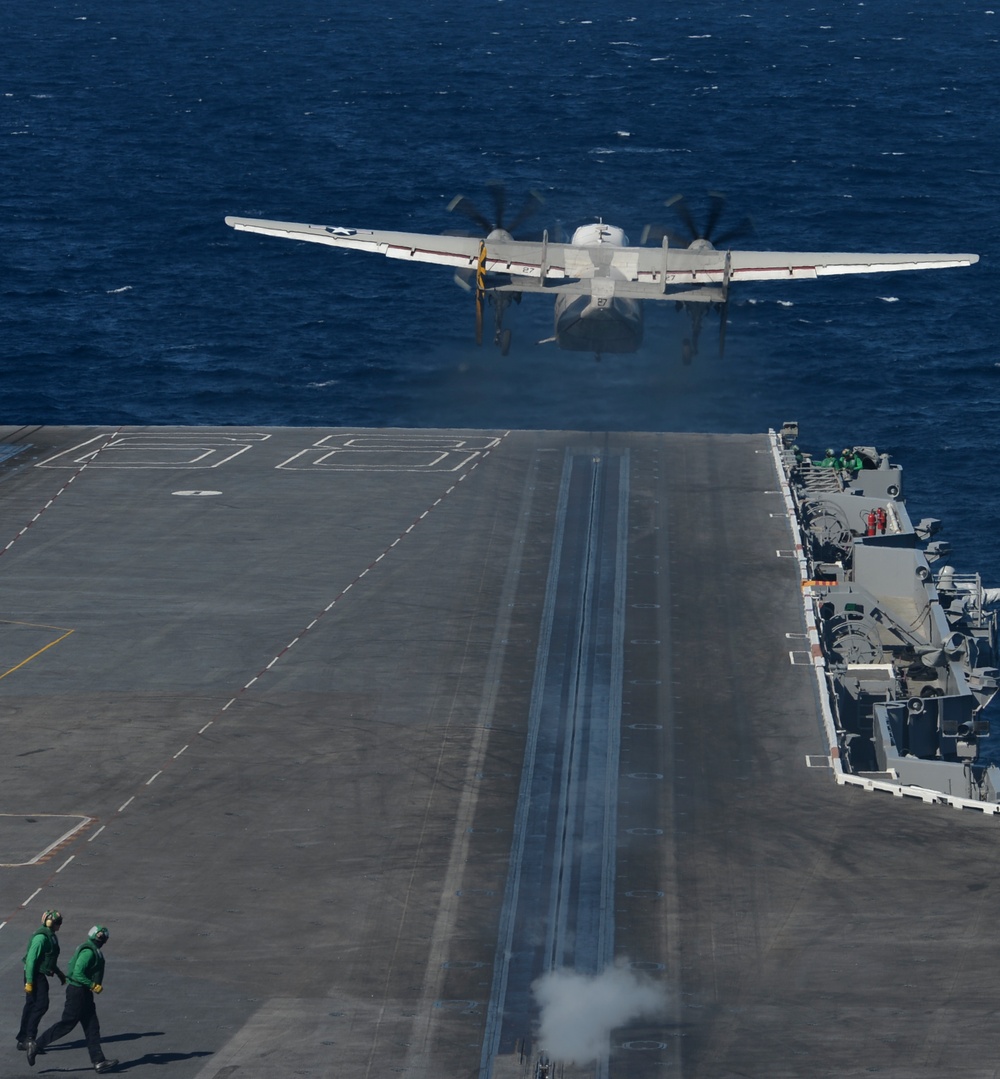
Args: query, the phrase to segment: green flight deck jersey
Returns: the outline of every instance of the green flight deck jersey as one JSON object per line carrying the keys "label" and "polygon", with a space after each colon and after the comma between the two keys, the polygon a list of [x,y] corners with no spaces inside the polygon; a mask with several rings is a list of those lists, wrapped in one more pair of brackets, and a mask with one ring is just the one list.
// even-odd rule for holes
{"label": "green flight deck jersey", "polygon": [[78,947],[71,960],[66,973],[67,981],[73,985],[92,990],[94,986],[103,984],[105,960],[101,950],[94,942],[88,939]]}
{"label": "green flight deck jersey", "polygon": [[39,926],[30,939],[24,960],[25,984],[35,983],[38,974],[50,976],[56,973],[60,949],[56,933],[48,926]]}

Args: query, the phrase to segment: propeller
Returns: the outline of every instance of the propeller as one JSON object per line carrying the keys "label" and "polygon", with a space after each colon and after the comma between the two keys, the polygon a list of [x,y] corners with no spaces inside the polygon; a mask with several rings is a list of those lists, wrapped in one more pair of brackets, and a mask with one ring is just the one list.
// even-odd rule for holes
{"label": "propeller", "polygon": [[660,244],[665,236],[672,245],[688,248],[697,246],[717,248],[736,240],[745,239],[755,234],[755,228],[752,219],[748,216],[722,232],[717,231],[725,212],[727,198],[721,192],[708,192],[709,203],[703,224],[699,225],[684,195],[679,193],[666,200],[664,205],[675,212],[684,231],[679,231],[663,225],[647,224],[643,230],[641,244]]}
{"label": "propeller", "polygon": [[[692,250],[714,250],[735,240],[747,238],[755,233],[752,219],[746,216],[738,223],[720,232],[719,227],[725,213],[726,197],[719,192],[709,192],[707,210],[700,225],[683,194],[677,194],[666,200],[665,205],[677,215],[682,232],[665,226],[649,224],[644,227],[641,238],[642,245],[650,243],[661,244],[665,238],[672,245]],[[685,363],[690,363],[691,356],[697,353],[698,338],[704,313],[704,304],[684,303],[692,320],[692,336],[684,344],[683,357]],[[724,354],[728,313],[728,292],[729,264],[727,255],[726,277],[723,288],[725,297],[721,304],[713,305],[720,315],[719,356]]]}
{"label": "propeller", "polygon": [[[506,202],[506,185],[500,181],[491,181],[486,184],[493,206],[492,218],[481,212],[472,200],[463,195],[456,196],[449,204],[447,208],[449,212],[460,212],[477,226],[485,237],[498,230],[506,232],[512,236],[545,204],[542,197],[536,190],[529,190],[521,207],[509,223],[505,222]],[[517,238],[526,239],[532,238],[523,236]]]}
{"label": "propeller", "polygon": [[481,242],[476,267],[470,269],[455,271],[454,278],[457,284],[464,290],[468,292],[475,291],[476,313],[476,345],[482,345],[484,300],[486,296],[485,282],[486,272],[485,268],[486,252],[485,242]]}
{"label": "propeller", "polygon": [[[507,355],[511,341],[511,331],[502,327],[504,312],[512,301],[520,302],[521,293],[488,293],[486,283],[487,240],[510,239],[545,203],[538,191],[530,190],[519,209],[509,223],[504,220],[507,207],[506,187],[500,180],[486,183],[492,203],[492,215],[488,216],[480,210],[472,200],[462,194],[457,196],[448,204],[447,211],[461,213],[477,226],[482,239],[476,267],[457,271],[453,278],[465,291],[475,291],[476,311],[476,343],[482,345],[484,301],[488,298],[494,309],[495,332],[493,341],[500,349],[502,355]],[[536,236],[520,235],[517,239],[542,239],[543,233]]]}

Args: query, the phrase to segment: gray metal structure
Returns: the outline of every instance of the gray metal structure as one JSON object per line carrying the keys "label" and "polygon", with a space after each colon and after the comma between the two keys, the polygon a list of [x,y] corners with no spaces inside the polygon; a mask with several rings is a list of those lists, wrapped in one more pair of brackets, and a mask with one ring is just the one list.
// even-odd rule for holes
{"label": "gray metal structure", "polygon": [[872,447],[854,447],[849,467],[822,465],[797,450],[798,425],[792,421],[781,429],[780,456],[800,541],[807,616],[813,628],[827,714],[831,748],[839,778],[868,780],[868,786],[932,800],[937,795],[957,806],[1000,813],[1000,768],[980,760],[980,740],[991,732],[986,709],[1000,685],[996,608],[1000,591],[984,588],[978,574],[957,574],[949,564],[932,571],[950,551],[948,543],[934,539],[941,521],[928,518],[913,525],[905,507],[902,469]]}
{"label": "gray metal structure", "polygon": [[[46,906],[63,910],[63,948],[72,948],[96,919],[111,927],[105,991],[99,1001],[106,1050],[130,1073],[185,1079],[494,1076],[841,1076],[873,1073],[918,1079],[994,1075],[992,1017],[998,982],[989,936],[998,821],[833,784],[775,444],[768,436],[234,428],[8,428],[0,430],[2,804],[0,808],[0,949],[10,1041],[0,1049],[4,1077],[59,1075],[86,1066],[81,1041],[58,1043],[30,1069],[13,1044],[24,942]],[[549,968],[595,974],[610,962],[666,991],[661,1013],[615,1025],[602,1058],[587,1064],[545,1063],[531,983]]]}

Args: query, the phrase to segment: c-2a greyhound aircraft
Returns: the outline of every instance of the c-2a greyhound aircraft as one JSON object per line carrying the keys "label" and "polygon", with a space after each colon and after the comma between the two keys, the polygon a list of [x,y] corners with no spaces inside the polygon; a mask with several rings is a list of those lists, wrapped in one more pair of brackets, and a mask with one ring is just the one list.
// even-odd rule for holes
{"label": "c-2a greyhound aircraft", "polygon": [[[551,241],[547,232],[531,240],[514,239],[513,231],[535,207],[529,201],[509,229],[502,226],[503,198],[498,185],[492,187],[497,214],[492,221],[474,210],[469,200],[459,196],[449,208],[463,210],[480,228],[482,236],[396,232],[226,216],[226,221],[233,229],[381,254],[396,259],[455,267],[457,279],[475,292],[477,341],[481,344],[484,301],[489,300],[495,315],[494,341],[506,356],[512,335],[502,324],[507,306],[528,292],[552,295],[556,303],[554,340],[561,348],[596,353],[629,353],[638,350],[643,338],[642,301],[669,301],[688,310],[693,330],[682,346],[682,359],[686,364],[697,351],[700,326],[706,309],[715,309],[720,315],[720,353],[723,348],[730,286],[738,282],[810,280],[825,276],[968,266],[979,261],[976,254],[940,254],[753,251],[718,249],[711,238],[723,207],[722,195],[712,194],[707,225],[700,230],[680,195],[668,201],[685,221],[686,236],[664,229],[655,230],[660,246],[632,246],[621,228],[598,221],[576,229],[569,243]],[[738,228],[716,238],[716,244],[740,234]]]}

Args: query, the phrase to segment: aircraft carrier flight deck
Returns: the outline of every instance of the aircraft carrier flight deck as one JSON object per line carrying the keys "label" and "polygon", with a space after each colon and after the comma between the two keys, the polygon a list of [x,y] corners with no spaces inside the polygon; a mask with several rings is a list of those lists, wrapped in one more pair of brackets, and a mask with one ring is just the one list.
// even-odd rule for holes
{"label": "aircraft carrier flight deck", "polygon": [[[551,1066],[551,1076],[890,1076],[931,1079],[996,1075],[993,1029],[998,964],[991,948],[1000,828],[996,818],[835,785],[811,665],[794,662],[805,635],[800,577],[768,435],[287,428],[0,427],[0,712],[4,762],[0,822],[0,941],[8,1030],[0,1074],[18,1078],[89,1070],[79,1033],[53,1045],[31,1069],[14,1045],[25,943],[46,907],[62,910],[65,958],[97,921],[110,927],[105,988],[98,1001],[105,1051],[128,1073],[176,1079],[531,1077],[543,1066],[536,981],[547,970],[620,971],[661,993],[661,1008],[627,1018],[610,1032],[607,1059]],[[62,996],[56,983],[46,1025],[58,1018]]]}

